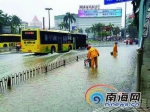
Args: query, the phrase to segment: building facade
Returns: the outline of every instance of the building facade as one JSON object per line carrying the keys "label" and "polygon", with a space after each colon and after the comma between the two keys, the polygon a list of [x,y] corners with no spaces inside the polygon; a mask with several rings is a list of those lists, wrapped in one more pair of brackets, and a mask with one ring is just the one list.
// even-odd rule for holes
{"label": "building facade", "polygon": [[[109,23],[114,24],[114,26],[121,28],[122,14],[122,9],[117,9],[119,8],[113,9],[99,9],[99,6],[95,7],[97,8],[91,9],[92,7],[91,5],[89,9],[88,6],[79,6],[78,14],[75,14],[74,16],[76,20],[76,22],[70,25],[70,29],[73,30],[75,28],[82,28],[84,33],[85,33],[85,29],[88,28],[93,27],[91,26],[97,23],[102,23],[106,25],[109,25]],[[59,15],[54,17],[55,23],[55,29],[60,29],[59,26],[60,23],[63,22],[63,19],[65,15]]]}
{"label": "building facade", "polygon": [[27,29],[28,27],[28,22],[22,21],[21,24],[20,28],[23,29]]}
{"label": "building facade", "polygon": [[33,20],[30,22],[30,24],[29,28],[36,29],[34,28],[38,28],[42,29],[42,22],[38,20],[37,16],[34,16]]}
{"label": "building facade", "polygon": [[128,27],[132,22],[134,18],[134,14],[130,13],[132,14],[127,14],[126,17],[126,28],[128,28]]}

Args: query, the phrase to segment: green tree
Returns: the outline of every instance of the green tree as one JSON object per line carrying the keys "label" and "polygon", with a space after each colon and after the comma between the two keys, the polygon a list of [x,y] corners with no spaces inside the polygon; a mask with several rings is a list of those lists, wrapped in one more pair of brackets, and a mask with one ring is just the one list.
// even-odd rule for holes
{"label": "green tree", "polygon": [[133,12],[135,17],[134,19],[134,23],[136,26],[138,31],[139,29],[139,12],[137,12],[138,9],[140,5],[140,1],[142,0],[134,0],[130,3],[133,5]]}
{"label": "green tree", "polygon": [[85,31],[87,34],[87,38],[88,36],[91,31],[90,32],[91,29],[90,28],[86,28]]}
{"label": "green tree", "polygon": [[128,34],[129,33],[130,38],[137,38],[138,37],[138,33],[137,28],[135,25],[132,24],[131,23],[127,29]]}
{"label": "green tree", "polygon": [[79,28],[78,31],[79,33],[83,33],[83,29],[81,28]]}
{"label": "green tree", "polygon": [[108,28],[109,26],[110,36],[112,36],[112,33],[111,33],[113,30],[114,24],[109,23]]}
{"label": "green tree", "polygon": [[67,24],[63,22],[61,22],[58,26],[60,30],[65,29],[65,31],[68,27],[68,24]]}
{"label": "green tree", "polygon": [[97,32],[96,29],[96,25],[92,25],[91,29],[90,27],[91,32],[95,35],[92,36],[94,36],[94,40]]}
{"label": "green tree", "polygon": [[71,23],[76,22],[76,20],[73,13],[67,12],[63,19],[64,23],[68,24],[69,26],[69,33],[70,31],[70,25]]}
{"label": "green tree", "polygon": [[4,11],[0,10],[0,32],[1,34],[2,28],[4,23],[3,12]]}
{"label": "green tree", "polygon": [[12,16],[8,15],[9,14],[4,14],[3,17],[4,21],[3,21],[5,26],[11,26],[11,22]]}
{"label": "green tree", "polygon": [[11,33],[17,33],[16,30],[17,32],[17,27],[19,27],[21,23],[21,20],[18,16],[14,15],[11,16],[6,13],[5,15],[1,9],[0,11],[0,34],[2,30],[3,25],[4,26],[11,26]]}
{"label": "green tree", "polygon": [[105,24],[100,23],[96,23],[98,24],[95,24],[97,34],[101,41],[102,39],[103,41],[104,34],[103,36],[103,31],[105,27]]}
{"label": "green tree", "polygon": [[12,33],[17,33],[16,30],[17,32],[17,27],[21,25],[21,20],[18,16],[14,15],[11,17],[11,25]]}
{"label": "green tree", "polygon": [[113,34],[117,36],[120,32],[120,31],[119,27],[114,27],[113,30]]}

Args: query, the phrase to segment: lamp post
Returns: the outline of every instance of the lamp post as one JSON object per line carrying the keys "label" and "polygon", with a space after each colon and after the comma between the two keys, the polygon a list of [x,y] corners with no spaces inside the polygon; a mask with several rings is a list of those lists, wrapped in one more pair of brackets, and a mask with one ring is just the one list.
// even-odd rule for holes
{"label": "lamp post", "polygon": [[49,10],[48,11],[49,23],[49,31],[50,29],[50,10],[54,10],[51,8],[45,8],[45,10]]}
{"label": "lamp post", "polygon": [[126,38],[126,11],[127,3],[125,1],[125,24],[124,35],[125,40]]}

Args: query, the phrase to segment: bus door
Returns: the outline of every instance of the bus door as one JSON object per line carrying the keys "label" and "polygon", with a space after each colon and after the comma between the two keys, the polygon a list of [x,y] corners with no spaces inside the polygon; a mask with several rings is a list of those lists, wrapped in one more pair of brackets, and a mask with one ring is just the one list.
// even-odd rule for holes
{"label": "bus door", "polygon": [[62,35],[58,35],[58,51],[61,51],[62,49],[62,38],[63,40]]}
{"label": "bus door", "polygon": [[72,36],[73,40],[73,46],[75,50],[76,48],[76,38],[73,34]]}

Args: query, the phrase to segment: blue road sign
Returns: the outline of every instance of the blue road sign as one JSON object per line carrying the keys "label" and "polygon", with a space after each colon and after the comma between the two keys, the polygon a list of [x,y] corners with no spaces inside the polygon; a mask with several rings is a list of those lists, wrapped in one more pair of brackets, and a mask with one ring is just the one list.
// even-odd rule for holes
{"label": "blue road sign", "polygon": [[134,1],[132,0],[104,0],[104,5],[107,5],[119,3],[131,1]]}
{"label": "blue road sign", "polygon": [[76,26],[72,26],[72,30],[75,30]]}

